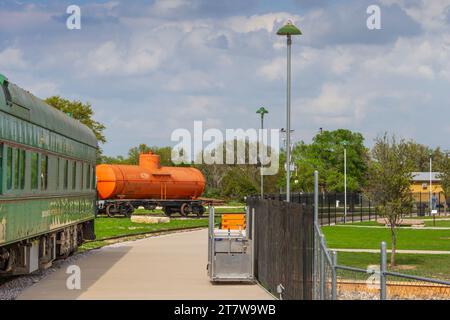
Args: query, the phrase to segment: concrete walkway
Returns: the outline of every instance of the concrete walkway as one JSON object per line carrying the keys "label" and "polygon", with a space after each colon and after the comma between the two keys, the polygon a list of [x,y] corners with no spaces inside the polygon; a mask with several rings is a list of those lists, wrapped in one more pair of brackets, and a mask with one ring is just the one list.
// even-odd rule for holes
{"label": "concrete walkway", "polygon": [[[396,250],[397,253],[410,254],[424,254],[437,255],[450,254],[450,251],[429,250]],[[381,249],[345,249],[341,248],[339,249],[330,249],[328,250],[339,252],[356,252],[375,253],[379,253]],[[392,251],[389,249],[385,250],[389,253]]]}
{"label": "concrete walkway", "polygon": [[61,268],[33,286],[25,290],[17,299],[196,299],[208,300],[215,299],[272,299],[272,296],[256,284],[225,284],[215,285],[211,284],[206,272],[207,258],[207,230],[202,230],[172,234],[113,245],[96,250],[75,262],[81,268],[81,290],[70,290],[66,288],[66,281],[69,275],[65,273],[67,267]]}

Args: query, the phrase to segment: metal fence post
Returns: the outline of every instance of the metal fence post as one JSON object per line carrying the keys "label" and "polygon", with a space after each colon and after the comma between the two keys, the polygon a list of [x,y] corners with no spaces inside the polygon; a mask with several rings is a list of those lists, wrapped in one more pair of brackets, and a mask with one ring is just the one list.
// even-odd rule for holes
{"label": "metal fence post", "polygon": [[332,300],[336,300],[337,298],[337,272],[336,268],[337,262],[337,253],[333,249],[331,259],[332,257],[332,289],[331,287],[332,293]]}
{"label": "metal fence post", "polygon": [[252,208],[251,215],[251,246],[252,266],[252,271],[253,279],[256,279],[255,267],[256,263],[255,258],[256,260],[255,251],[256,242],[255,239],[255,208]]}
{"label": "metal fence post", "polygon": [[214,244],[215,246],[214,239],[215,216],[215,211],[214,206],[210,205],[209,210],[209,239],[208,243],[209,247],[209,253],[208,251],[209,257],[209,274],[211,278],[214,277],[214,267],[215,269],[214,263],[215,259],[214,254]]}
{"label": "metal fence post", "polygon": [[320,250],[320,300],[325,300],[325,287],[326,283],[325,274],[325,254],[323,246],[324,235],[320,235],[320,242],[319,246]]}
{"label": "metal fence post", "polygon": [[386,300],[386,279],[387,263],[386,242],[382,241],[384,242],[381,242],[380,255],[381,259],[380,264],[380,300]]}
{"label": "metal fence post", "polygon": [[318,207],[319,203],[318,196],[319,198],[318,189],[318,170],[314,171],[314,221],[319,227],[318,212]]}

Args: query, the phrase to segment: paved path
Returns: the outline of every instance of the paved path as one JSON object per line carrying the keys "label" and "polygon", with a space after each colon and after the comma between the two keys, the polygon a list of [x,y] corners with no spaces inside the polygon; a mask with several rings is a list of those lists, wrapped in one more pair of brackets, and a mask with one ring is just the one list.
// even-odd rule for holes
{"label": "paved path", "polygon": [[[396,250],[397,253],[410,254],[429,254],[433,255],[450,254],[450,251],[429,250]],[[381,249],[345,249],[342,248],[338,249],[328,249],[332,251],[343,252],[358,252],[375,253],[379,253]],[[392,251],[389,249],[387,249],[387,252],[389,253]]]}
{"label": "paved path", "polygon": [[76,261],[81,270],[81,290],[67,290],[66,285],[66,268],[60,269],[38,283],[23,292],[17,299],[273,299],[270,295],[259,286],[255,284],[226,284],[214,285],[210,283],[206,273],[207,255],[207,230],[201,230],[173,234],[118,244],[102,248]]}

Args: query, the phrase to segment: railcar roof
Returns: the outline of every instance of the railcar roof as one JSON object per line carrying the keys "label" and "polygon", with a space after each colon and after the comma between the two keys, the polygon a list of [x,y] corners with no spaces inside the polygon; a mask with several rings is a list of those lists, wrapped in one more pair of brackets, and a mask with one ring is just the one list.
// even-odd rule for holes
{"label": "railcar roof", "polygon": [[92,130],[77,120],[70,117],[63,112],[47,104],[42,100],[36,97],[29,92],[10,82],[9,81],[8,86],[12,101],[17,106],[7,106],[3,90],[0,90],[0,109],[1,109],[18,117],[40,126],[58,133],[72,139],[91,146],[97,148],[98,144],[96,137]]}

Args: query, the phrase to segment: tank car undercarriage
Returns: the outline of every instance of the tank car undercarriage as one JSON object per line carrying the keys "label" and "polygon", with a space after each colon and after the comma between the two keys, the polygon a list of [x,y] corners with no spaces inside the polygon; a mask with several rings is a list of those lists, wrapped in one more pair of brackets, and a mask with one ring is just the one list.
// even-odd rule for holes
{"label": "tank car undercarriage", "polygon": [[121,216],[130,217],[136,208],[142,207],[147,210],[153,210],[159,207],[161,207],[165,215],[169,217],[173,214],[178,213],[182,216],[186,217],[192,215],[199,217],[203,216],[205,211],[203,201],[199,200],[156,200],[148,199],[150,200],[142,199],[126,199],[122,200],[100,200],[97,204],[98,214],[106,214],[110,217]]}

